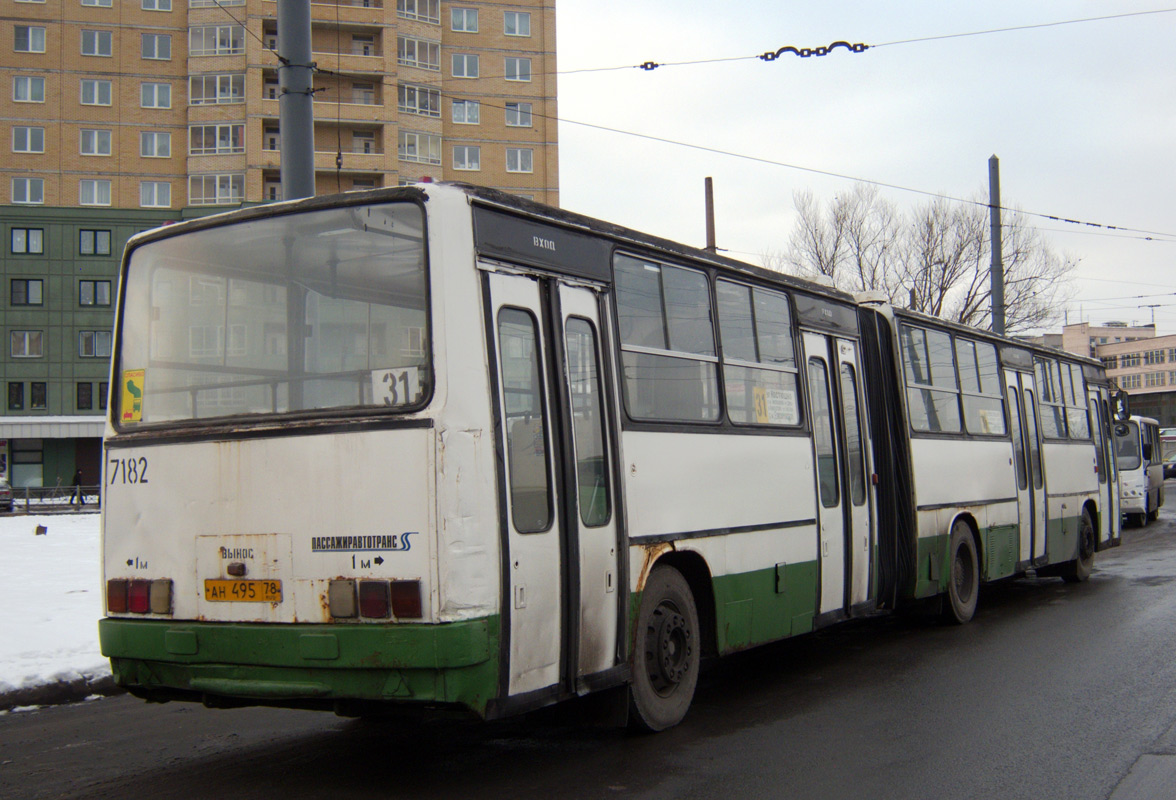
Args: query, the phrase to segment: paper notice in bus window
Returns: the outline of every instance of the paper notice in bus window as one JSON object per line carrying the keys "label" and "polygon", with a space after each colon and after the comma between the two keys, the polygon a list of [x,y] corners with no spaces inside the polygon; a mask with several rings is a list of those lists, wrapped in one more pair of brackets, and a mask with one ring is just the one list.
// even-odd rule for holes
{"label": "paper notice in bus window", "polygon": [[417,367],[374,370],[372,374],[372,389],[373,405],[393,406],[410,405],[418,401],[420,393],[419,372]]}
{"label": "paper notice in bus window", "polygon": [[755,386],[753,390],[753,397],[755,413],[757,423],[779,425],[792,425],[798,423],[798,415],[795,392],[785,389]]}
{"label": "paper notice in bus window", "polygon": [[793,425],[799,422],[798,410],[795,391],[781,388],[767,388],[767,403],[768,419],[771,424],[788,425]]}
{"label": "paper notice in bus window", "polygon": [[982,409],[977,409],[977,414],[979,418],[981,426],[981,430],[973,433],[991,434],[997,433],[1000,426],[994,424],[994,421],[998,419],[1003,423],[1003,416],[991,409]]}
{"label": "paper notice in bus window", "polygon": [[142,410],[143,394],[145,383],[145,369],[125,370],[122,375],[121,386],[121,401],[119,406],[122,422],[140,422],[142,417]]}

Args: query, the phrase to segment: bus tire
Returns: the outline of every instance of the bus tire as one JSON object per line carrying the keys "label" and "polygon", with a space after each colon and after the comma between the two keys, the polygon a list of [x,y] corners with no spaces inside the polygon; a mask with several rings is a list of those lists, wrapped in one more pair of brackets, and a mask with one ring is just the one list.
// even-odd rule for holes
{"label": "bus tire", "polygon": [[679,571],[669,566],[659,566],[651,572],[642,593],[635,632],[630,690],[630,722],[635,729],[654,732],[670,728],[682,720],[691,704],[697,683],[700,660],[701,638],[697,608],[689,586]]}
{"label": "bus tire", "polygon": [[947,621],[956,624],[964,624],[972,619],[977,605],[979,589],[979,563],[975,543],[968,525],[964,520],[956,520],[953,524],[949,541],[949,567],[947,595],[943,603],[943,614]]}
{"label": "bus tire", "polygon": [[1064,564],[1060,574],[1066,582],[1075,583],[1086,581],[1092,572],[1096,544],[1094,527],[1087,511],[1083,510],[1079,525],[1076,558],[1072,561]]}

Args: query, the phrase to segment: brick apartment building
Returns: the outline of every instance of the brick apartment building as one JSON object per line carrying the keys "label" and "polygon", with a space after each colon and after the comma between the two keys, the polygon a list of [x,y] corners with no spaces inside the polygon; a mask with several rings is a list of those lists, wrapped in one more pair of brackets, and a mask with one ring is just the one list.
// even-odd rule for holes
{"label": "brick apartment building", "polygon": [[[177,220],[281,198],[276,0],[0,0],[0,209],[3,213],[0,282],[4,342],[0,366],[6,401],[0,412],[0,474],[19,486],[53,485],[81,467],[85,482],[97,485],[119,255],[131,234]],[[500,3],[423,0],[317,0],[312,3],[316,187],[319,194],[432,180],[460,180],[501,189],[558,205],[554,0],[510,0]]]}

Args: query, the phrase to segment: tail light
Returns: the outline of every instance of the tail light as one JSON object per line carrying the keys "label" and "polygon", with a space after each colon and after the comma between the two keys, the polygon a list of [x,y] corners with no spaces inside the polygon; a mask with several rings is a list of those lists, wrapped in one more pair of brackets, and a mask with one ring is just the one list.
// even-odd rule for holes
{"label": "tail light", "polygon": [[391,616],[397,619],[420,619],[424,616],[420,580],[395,580],[391,581],[371,580],[337,579],[330,581],[328,589],[328,603],[331,616],[337,619],[346,619],[360,617],[367,619],[386,619]]}
{"label": "tail light", "polygon": [[148,613],[166,615],[172,613],[173,582],[169,579],[148,580],[144,579],[110,579],[107,583],[107,613],[128,613],[144,614]]}

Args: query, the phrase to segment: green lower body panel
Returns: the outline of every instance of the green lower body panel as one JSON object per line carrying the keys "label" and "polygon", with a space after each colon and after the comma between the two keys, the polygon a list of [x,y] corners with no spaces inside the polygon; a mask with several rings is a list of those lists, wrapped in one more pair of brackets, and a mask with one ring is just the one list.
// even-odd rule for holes
{"label": "green lower body panel", "polygon": [[717,631],[717,645],[719,652],[729,652],[811,631],[817,602],[819,568],[816,561],[791,564],[780,564],[772,568],[714,578]]}
{"label": "green lower body panel", "polygon": [[117,618],[101,619],[99,629],[102,655],[109,657],[117,684],[146,693],[188,693],[280,704],[313,701],[386,701],[463,706],[482,716],[497,692],[499,619],[495,617],[446,624],[328,625],[179,622]]}
{"label": "green lower body panel", "polygon": [[1048,520],[1046,535],[1046,558],[1049,565],[1073,560],[1077,554],[1077,542],[1080,517],[1076,515]]}

